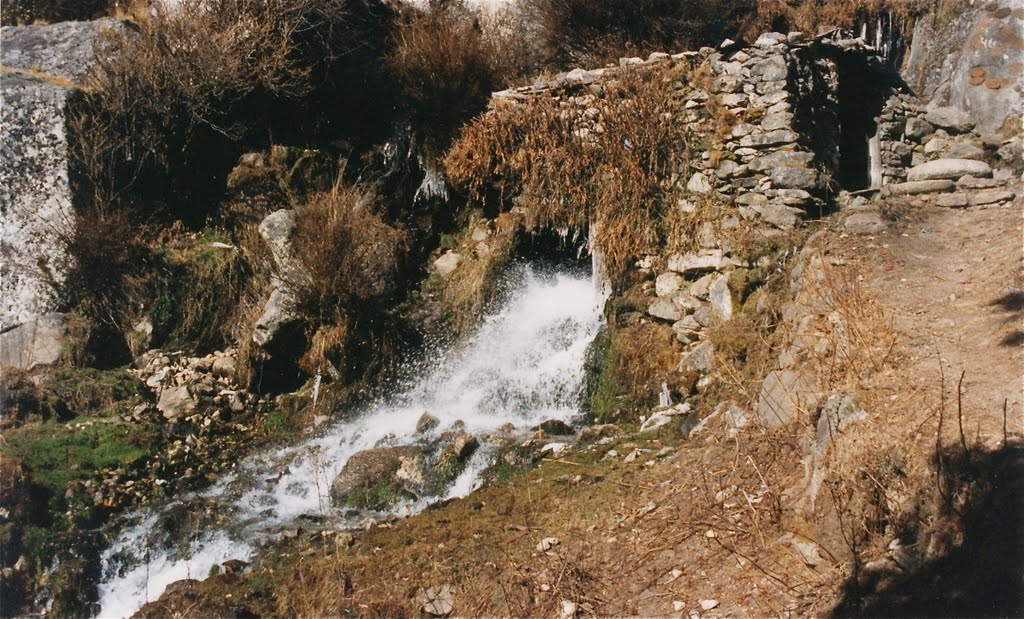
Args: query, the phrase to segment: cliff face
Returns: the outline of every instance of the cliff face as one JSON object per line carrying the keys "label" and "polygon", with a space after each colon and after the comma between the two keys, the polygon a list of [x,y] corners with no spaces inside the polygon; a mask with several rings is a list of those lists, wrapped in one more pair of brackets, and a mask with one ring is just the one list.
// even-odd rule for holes
{"label": "cliff face", "polygon": [[94,44],[102,32],[117,25],[112,19],[89,22],[68,22],[45,26],[3,27],[2,74],[0,89],[3,105],[0,114],[0,329],[5,329],[51,309],[55,301],[53,283],[61,281],[69,263],[62,244],[74,223],[72,190],[69,184],[67,118],[68,106],[94,60]]}
{"label": "cliff face", "polygon": [[948,105],[965,109],[976,119],[980,132],[995,141],[1019,134],[1022,109],[1022,76],[1024,72],[1024,10],[1019,3],[1008,0],[989,2],[971,0],[967,2],[947,3],[956,7],[940,6],[935,12],[920,18],[914,29],[913,42],[905,73],[906,80],[918,95],[939,105]]}

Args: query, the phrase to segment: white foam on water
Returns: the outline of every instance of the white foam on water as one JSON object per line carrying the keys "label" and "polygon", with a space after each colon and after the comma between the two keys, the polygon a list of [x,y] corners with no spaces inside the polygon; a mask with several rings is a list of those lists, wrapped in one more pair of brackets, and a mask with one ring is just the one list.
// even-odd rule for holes
{"label": "white foam on water", "polygon": [[[465,431],[476,436],[494,432],[509,422],[521,431],[548,419],[570,421],[578,415],[586,351],[603,323],[603,293],[597,291],[590,277],[559,274],[545,276],[523,267],[516,284],[499,310],[485,318],[474,336],[460,348],[435,352],[420,380],[353,419],[335,425],[326,434],[291,447],[256,455],[239,466],[239,470],[199,495],[203,500],[231,502],[217,530],[207,530],[191,543],[188,560],[151,549],[149,561],[119,575],[115,568],[117,553],[145,547],[158,516],[152,514],[126,530],[104,554],[104,579],[100,587],[101,617],[128,617],[148,600],[156,599],[169,583],[184,577],[204,578],[212,566],[229,559],[246,559],[255,552],[251,539],[262,531],[288,526],[301,516],[335,516],[327,495],[332,482],[351,455],[376,446],[410,444],[424,438],[414,434],[418,419],[427,411],[439,420],[434,436],[449,429],[456,421],[465,424]],[[400,515],[411,515],[436,499],[466,496],[480,485],[480,474],[490,465],[490,450],[484,444],[444,496],[398,505],[391,511]]]}

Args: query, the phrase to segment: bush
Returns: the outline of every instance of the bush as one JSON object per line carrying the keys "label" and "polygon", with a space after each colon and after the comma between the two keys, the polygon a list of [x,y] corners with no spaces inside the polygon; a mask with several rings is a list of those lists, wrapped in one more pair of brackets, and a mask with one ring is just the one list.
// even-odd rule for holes
{"label": "bush", "polygon": [[429,153],[440,155],[446,149],[459,128],[472,117],[485,109],[492,92],[501,89],[510,77],[519,73],[514,54],[508,54],[507,42],[496,27],[489,27],[485,17],[470,10],[461,1],[438,5],[433,3],[426,12],[414,14],[396,28],[394,48],[389,58],[389,65],[398,89],[403,110],[420,136]]}
{"label": "bush", "polygon": [[297,256],[303,267],[290,283],[299,297],[299,309],[317,324],[331,323],[343,315],[344,310],[368,314],[377,310],[397,294],[401,267],[408,246],[405,232],[389,226],[374,210],[376,197],[374,193],[361,187],[338,186],[333,191],[312,195],[308,202],[296,208],[297,219],[292,241]]}
{"label": "bush", "polygon": [[100,49],[89,89],[72,123],[78,168],[75,180],[94,193],[97,202],[108,203],[134,198],[150,207],[162,204],[172,217],[200,223],[223,189],[225,176],[247,143],[266,141],[267,132],[280,117],[282,126],[305,125],[304,116],[295,112],[298,102],[322,86],[332,66],[361,44],[352,29],[348,0],[182,0],[173,10],[161,11],[130,28],[110,34]]}
{"label": "bush", "polygon": [[113,6],[117,4],[116,0],[5,0],[0,6],[0,22],[5,25],[31,24],[37,22],[44,22],[49,23],[62,21],[81,20],[88,20],[110,13]]}
{"label": "bush", "polygon": [[535,25],[540,46],[544,49],[549,64],[560,67],[571,66],[598,67],[626,55],[646,55],[655,51],[678,51],[716,44],[737,31],[742,21],[753,9],[754,0],[522,0],[523,17]]}

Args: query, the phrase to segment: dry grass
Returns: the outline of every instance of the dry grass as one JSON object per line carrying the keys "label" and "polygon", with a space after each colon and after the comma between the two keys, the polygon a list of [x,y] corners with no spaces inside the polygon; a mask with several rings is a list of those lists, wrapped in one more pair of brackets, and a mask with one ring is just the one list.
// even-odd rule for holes
{"label": "dry grass", "polygon": [[517,105],[503,107],[469,125],[446,157],[446,169],[453,182],[467,192],[471,203],[492,210],[507,210],[513,203],[525,210],[527,227],[589,231],[592,223],[596,225],[595,246],[605,253],[611,272],[621,274],[634,256],[652,252],[664,241],[661,220],[679,189],[673,183],[678,171],[686,169],[691,156],[692,128],[677,120],[673,96],[675,83],[686,78],[683,67],[627,71],[612,85],[604,98],[575,99],[539,97]]}

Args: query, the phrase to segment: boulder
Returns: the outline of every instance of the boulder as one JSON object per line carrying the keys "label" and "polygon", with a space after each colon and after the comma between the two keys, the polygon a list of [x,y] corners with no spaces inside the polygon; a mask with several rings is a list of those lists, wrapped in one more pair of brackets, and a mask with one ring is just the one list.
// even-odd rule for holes
{"label": "boulder", "polygon": [[436,417],[427,412],[424,412],[417,421],[415,429],[415,434],[424,434],[428,433],[440,425],[440,420]]}
{"label": "boulder", "polygon": [[782,189],[807,189],[812,190],[817,189],[820,185],[820,176],[816,170],[808,168],[781,166],[771,169],[769,176],[774,187]]}
{"label": "boulder", "polygon": [[434,271],[443,277],[446,277],[455,271],[461,260],[461,255],[450,250],[434,261],[433,266]]}
{"label": "boulder", "polygon": [[781,229],[792,229],[801,221],[804,215],[804,211],[800,209],[776,203],[768,203],[758,209],[763,220]]}
{"label": "boulder", "polygon": [[574,430],[566,422],[556,419],[549,419],[530,429],[536,431],[543,431],[546,435],[557,436],[569,436],[575,434]]}
{"label": "boulder", "polygon": [[690,275],[717,270],[732,262],[725,258],[722,249],[708,249],[695,253],[670,255],[667,262],[667,268],[672,271],[686,275]]}
{"label": "boulder", "polygon": [[156,407],[162,414],[165,419],[172,421],[188,416],[194,413],[197,407],[198,403],[196,399],[191,393],[186,385],[167,387],[161,391]]}
{"label": "boulder", "polygon": [[947,208],[963,208],[969,206],[969,200],[967,194],[956,192],[958,193],[942,194],[934,197],[934,205]]}
{"label": "boulder", "polygon": [[702,194],[708,194],[712,189],[712,187],[707,176],[703,173],[697,172],[692,175],[686,186],[687,190],[693,193]]}
{"label": "boulder", "polygon": [[856,212],[849,216],[844,223],[846,229],[855,234],[878,234],[887,229],[887,226],[878,210],[863,210],[865,211]]}
{"label": "boulder", "polygon": [[374,448],[358,452],[350,457],[331,485],[330,496],[335,505],[358,507],[370,509],[383,509],[399,501],[416,497],[412,489],[423,484],[423,459],[425,448],[418,446],[394,446]]}
{"label": "boulder", "polygon": [[675,294],[682,288],[684,281],[682,277],[677,273],[669,271],[658,276],[655,282],[655,292],[658,297],[669,297]]}
{"label": "boulder", "polygon": [[921,180],[892,184],[887,186],[887,190],[890,194],[897,195],[916,195],[928,193],[936,193],[953,191],[955,188],[955,184],[952,180],[946,179],[937,179],[935,180]]}
{"label": "boulder", "polygon": [[783,427],[796,421],[802,411],[806,411],[818,398],[818,392],[812,376],[800,370],[787,369],[773,371],[763,380],[758,399],[758,416],[762,424],[769,429]]}
{"label": "boulder", "polygon": [[952,134],[957,134],[968,133],[974,128],[975,124],[970,115],[964,110],[954,107],[937,107],[928,111],[925,117],[926,121],[935,127],[943,129]]}
{"label": "boulder", "polygon": [[978,206],[1010,201],[1014,199],[1016,194],[1009,190],[997,188],[974,191],[968,195],[968,206]]}
{"label": "boulder", "polygon": [[713,344],[709,341],[703,341],[691,349],[682,359],[677,369],[681,372],[685,372],[695,370],[705,374],[710,373],[713,368],[714,350]]}
{"label": "boulder", "polygon": [[904,130],[904,135],[910,140],[917,143],[923,142],[925,138],[934,133],[935,129],[929,122],[917,117],[912,117],[907,119]]}
{"label": "boulder", "polygon": [[992,171],[989,165],[982,161],[967,159],[938,159],[911,168],[907,174],[907,181],[917,181],[939,179],[945,179],[954,180],[967,175],[986,178],[992,176]]}
{"label": "boulder", "polygon": [[67,327],[64,313],[50,313],[31,318],[26,322],[0,335],[0,368],[13,368],[28,370],[40,365],[49,365],[57,362],[62,352]]}
{"label": "boulder", "polygon": [[650,305],[647,313],[652,317],[672,322],[680,320],[684,315],[682,310],[670,299],[662,298]]}
{"label": "boulder", "polygon": [[733,312],[733,302],[732,295],[729,285],[729,274],[722,274],[716,278],[709,288],[709,297],[712,310],[721,320],[731,320]]}
{"label": "boulder", "polygon": [[291,240],[296,224],[296,214],[294,210],[286,209],[280,209],[266,216],[258,226],[258,230],[271,252],[272,258],[278,277],[286,281],[294,281],[294,277],[300,272],[301,268],[294,254]]}
{"label": "boulder", "polygon": [[68,159],[70,135],[66,120],[70,102],[77,94],[88,71],[95,63],[95,48],[101,44],[103,31],[121,28],[120,22],[108,19],[89,22],[67,22],[19,27],[3,27],[0,31],[0,63],[5,68],[0,84],[0,262],[0,331],[55,309],[58,300],[52,282],[61,283],[71,263],[63,241],[73,233],[75,195],[69,179]]}

